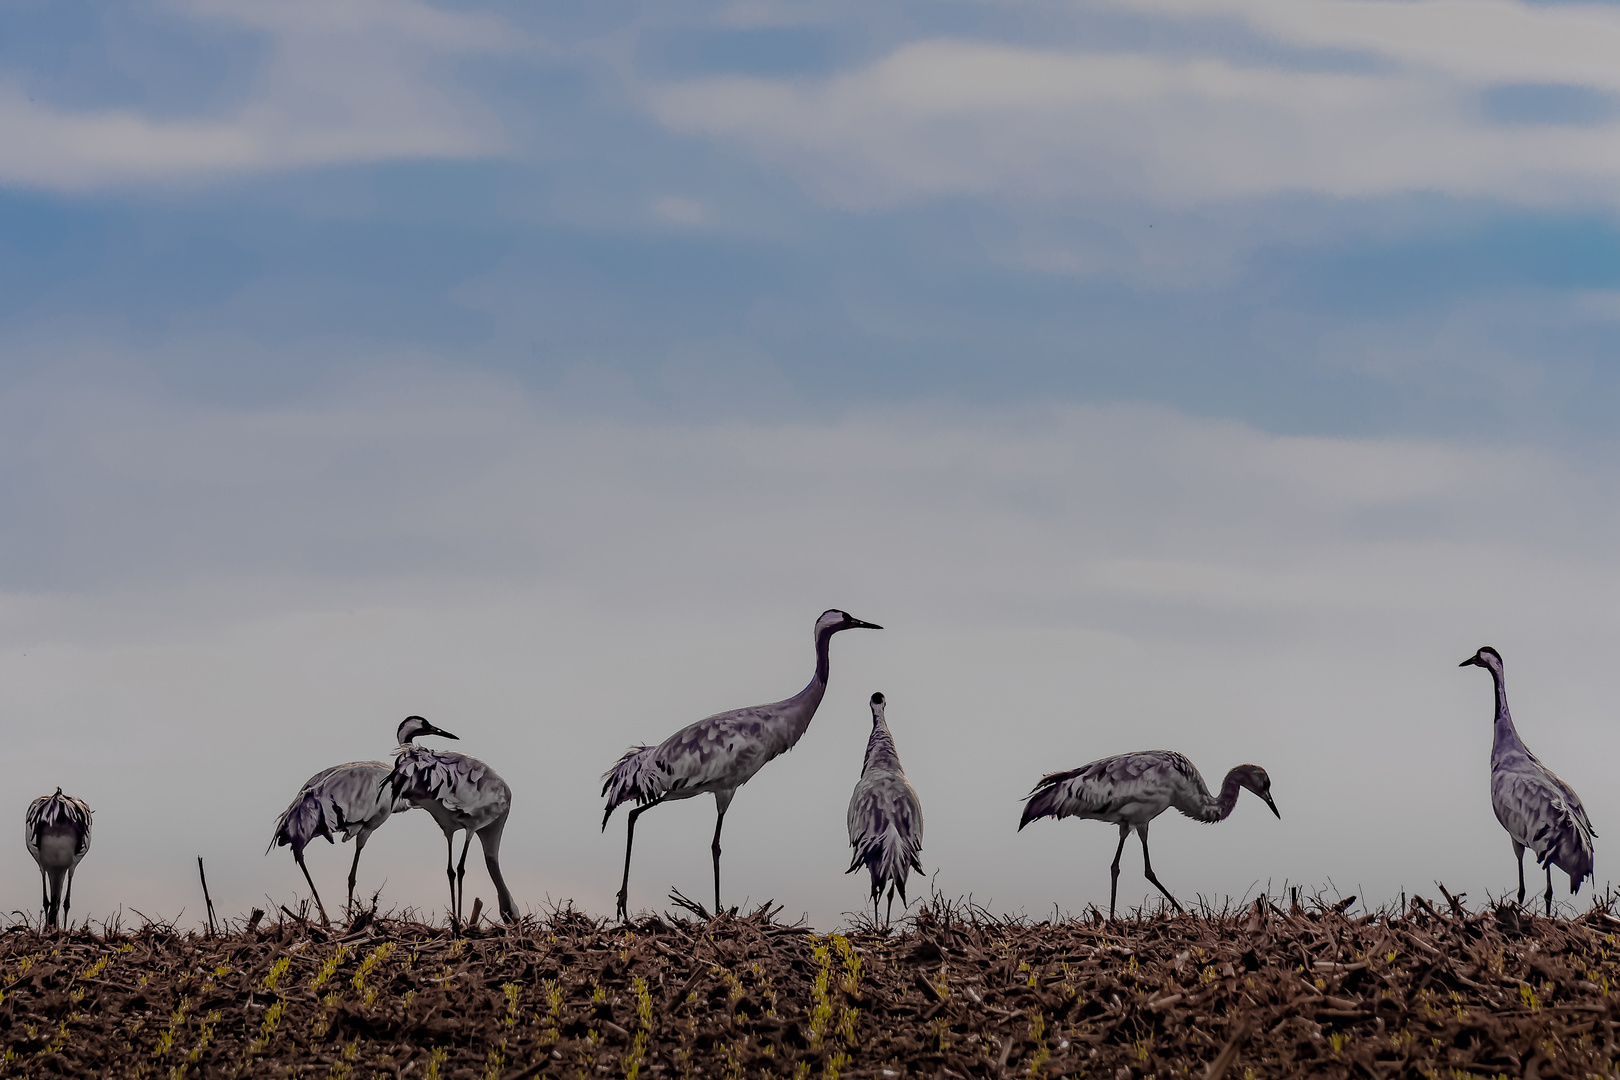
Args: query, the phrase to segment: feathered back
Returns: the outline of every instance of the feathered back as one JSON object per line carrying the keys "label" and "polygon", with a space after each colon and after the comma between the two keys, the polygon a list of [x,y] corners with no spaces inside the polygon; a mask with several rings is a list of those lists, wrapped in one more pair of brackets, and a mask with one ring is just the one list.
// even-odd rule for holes
{"label": "feathered back", "polygon": [[312,776],[277,820],[270,847],[290,844],[299,855],[312,840],[323,837],[331,844],[340,832],[347,841],[369,823],[374,829],[392,813],[410,809],[410,802],[395,797],[382,788],[390,773],[390,767],[381,761],[363,761],[330,767]]}
{"label": "feathered back", "polygon": [[73,827],[77,833],[76,856],[81,857],[87,852],[91,841],[92,817],[93,812],[85,801],[65,794],[59,786],[53,795],[38,797],[30,803],[25,815],[25,841],[29,851],[37,860],[41,834],[45,829],[65,825]]}
{"label": "feathered back", "polygon": [[398,747],[395,752],[395,762],[385,781],[396,799],[408,801],[412,805],[435,803],[454,813],[498,812],[493,803],[510,803],[510,788],[498,774],[481,760],[459,753],[436,750],[412,743]]}

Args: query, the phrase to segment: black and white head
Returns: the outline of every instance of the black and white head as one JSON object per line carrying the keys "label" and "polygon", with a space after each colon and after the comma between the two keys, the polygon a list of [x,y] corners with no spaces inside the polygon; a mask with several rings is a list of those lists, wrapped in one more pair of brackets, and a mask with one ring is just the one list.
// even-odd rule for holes
{"label": "black and white head", "polygon": [[1280,814],[1271,796],[1271,782],[1267,771],[1258,765],[1246,764],[1235,768],[1232,772],[1237,773],[1239,783],[1260,797],[1280,820]]}
{"label": "black and white head", "polygon": [[884,695],[880,692],[874,692],[870,699],[870,704],[874,726],[884,721],[884,712],[886,701]]}
{"label": "black and white head", "polygon": [[858,619],[839,609],[829,609],[818,618],[815,629],[818,637],[824,634],[829,634],[853,628],[883,629],[881,626]]}
{"label": "black and white head", "polygon": [[415,737],[430,735],[434,735],[454,740],[459,738],[455,735],[436,727],[420,716],[415,715],[407,717],[400,725],[397,734],[397,738],[400,745],[408,745]]}
{"label": "black and white head", "polygon": [[1474,656],[1462,662],[1459,666],[1479,666],[1490,671],[1496,676],[1501,676],[1503,671],[1503,662],[1499,653],[1493,648],[1489,646],[1482,646]]}

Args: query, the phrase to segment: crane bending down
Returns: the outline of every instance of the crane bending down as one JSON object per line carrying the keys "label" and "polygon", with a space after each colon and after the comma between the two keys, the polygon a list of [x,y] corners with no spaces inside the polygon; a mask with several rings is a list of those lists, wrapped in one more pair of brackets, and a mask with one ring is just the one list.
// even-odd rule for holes
{"label": "crane bending down", "polygon": [[1211,823],[1223,820],[1233,812],[1241,787],[1256,793],[1280,819],[1270,793],[1271,782],[1265,770],[1253,764],[1238,765],[1227,773],[1218,797],[1212,796],[1199,772],[1185,756],[1171,751],[1158,750],[1129,753],[1101,759],[1074,770],[1046,775],[1027,798],[1019,829],[1039,817],[1076,817],[1106,821],[1119,825],[1119,843],[1111,866],[1110,919],[1114,918],[1121,853],[1129,833],[1134,827],[1142,843],[1145,875],[1180,914],[1181,906],[1152,872],[1147,843],[1149,823],[1170,806],[1197,821]]}
{"label": "crane bending down", "polygon": [[381,761],[358,761],[330,767],[309,778],[277,821],[268,850],[288,844],[313,893],[323,922],[330,922],[304,860],[304,850],[315,838],[324,838],[331,844],[340,832],[344,841],[355,840],[355,850],[348,877],[348,904],[352,907],[359,857],[370,836],[394,813],[411,809],[410,803],[381,790],[381,782],[389,775],[391,766]]}
{"label": "crane bending down", "polygon": [[[496,889],[501,917],[512,924],[520,917],[500,870],[498,858],[502,834],[510,812],[511,792],[506,782],[485,763],[471,756],[419,746],[411,740],[429,734],[457,740],[455,735],[437,728],[419,716],[410,716],[399,726],[395,764],[381,784],[390,786],[394,797],[426,810],[440,826],[447,843],[447,875],[450,887],[452,919],[460,923],[466,858],[473,834],[477,834],[483,850],[487,869]],[[453,862],[453,835],[461,829],[467,832],[459,865]]]}
{"label": "crane bending down", "polygon": [[617,806],[632,800],[638,805],[629,812],[624,874],[617,900],[617,916],[627,918],[628,880],[635,824],[642,813],[663,801],[685,799],[707,792],[715,794],[717,819],[712,846],[716,914],[720,908],[720,836],[724,817],[737,789],[754,776],[765,763],[792,748],[805,733],[824,695],[829,675],[829,646],[831,635],[850,628],[882,628],[858,619],[841,610],[829,609],[815,623],[816,669],[810,683],[799,694],[779,702],[716,714],[685,727],[657,746],[632,746],[604,776],[603,795],[608,799],[602,829]]}
{"label": "crane bending down", "polygon": [[876,924],[878,900],[886,885],[889,893],[885,926],[892,915],[892,902],[897,889],[904,907],[906,900],[905,885],[910,870],[923,871],[919,858],[923,833],[923,820],[919,799],[906,777],[885,718],[885,696],[875,692],[870,699],[873,723],[860,780],[856,784],[847,813],[848,835],[854,853],[847,874],[865,865],[871,876],[871,894]]}
{"label": "crane bending down", "polygon": [[30,803],[25,816],[25,844],[41,871],[44,914],[47,927],[55,928],[70,909],[72,879],[77,866],[89,850],[93,812],[85,801],[66,795],[59,786],[53,795],[38,797]]}
{"label": "crane bending down", "polygon": [[1571,895],[1575,894],[1586,877],[1592,874],[1595,831],[1577,794],[1528,750],[1520,739],[1510,714],[1505,692],[1502,657],[1488,645],[1458,666],[1480,666],[1492,674],[1495,693],[1494,735],[1491,762],[1491,796],[1496,817],[1509,834],[1518,864],[1518,902],[1522,904],[1526,894],[1522,854],[1529,847],[1546,871],[1545,910],[1550,917],[1553,899],[1552,866],[1558,866],[1569,874]]}

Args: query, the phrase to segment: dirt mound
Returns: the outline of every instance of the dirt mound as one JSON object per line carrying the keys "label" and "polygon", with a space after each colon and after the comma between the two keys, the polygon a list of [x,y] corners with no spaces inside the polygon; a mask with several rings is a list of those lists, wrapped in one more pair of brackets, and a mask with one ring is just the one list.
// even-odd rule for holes
{"label": "dirt mound", "polygon": [[1438,912],[1419,899],[1408,914],[1351,917],[1331,908],[1285,912],[1264,901],[1235,915],[1030,924],[944,903],[923,910],[904,932],[818,935],[774,921],[771,910],[706,920],[653,918],[624,927],[565,911],[514,929],[474,929],[461,935],[409,920],[371,918],[346,932],[290,921],[212,938],[152,925],[139,932],[48,936],[18,927],[0,935],[0,1075],[425,1077],[433,1080],[544,1075],[582,1080],[902,1077],[1183,1076],[1614,1075],[1620,998],[1615,921],[1599,909],[1567,922],[1517,914]]}

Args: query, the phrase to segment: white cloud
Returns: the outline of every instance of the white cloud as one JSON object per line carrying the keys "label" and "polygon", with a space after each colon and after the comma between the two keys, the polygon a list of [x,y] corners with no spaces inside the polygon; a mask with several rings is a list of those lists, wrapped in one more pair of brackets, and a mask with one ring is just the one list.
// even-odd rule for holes
{"label": "white cloud", "polygon": [[[1275,776],[1282,823],[1252,803],[1214,829],[1173,818],[1154,828],[1157,869],[1181,893],[1242,893],[1256,879],[1325,881],[1381,899],[1440,878],[1477,898],[1513,883],[1511,858],[1485,798],[1491,697],[1481,674],[1454,666],[1487,641],[1507,655],[1516,714],[1528,742],[1581,791],[1600,832],[1620,811],[1595,762],[1619,753],[1604,665],[1619,644],[1613,466],[1526,449],[1398,440],[1281,437],[1146,406],[862,409],[823,422],[695,424],[572,414],[495,383],[395,369],[302,406],[250,412],[200,407],[74,378],[13,392],[0,434],[5,537],[55,530],[59,579],[0,593],[0,707],[14,779],[9,814],[58,782],[98,806],[97,845],[75,884],[81,912],[197,910],[184,866],[203,853],[217,900],[233,910],[302,885],[285,852],[261,855],[270,820],[306,776],[330,762],[385,754],[394,723],[411,711],[440,721],[501,771],[517,792],[503,856],[521,902],[568,895],[605,912],[617,882],[623,824],[600,834],[599,774],[630,741],[657,737],[716,709],[782,697],[808,678],[810,620],[834,604],[889,628],[838,640],[830,695],[804,743],[739,795],[725,838],[727,895],[776,899],[826,925],[860,904],[862,884],[846,876],[841,819],[865,739],[865,696],[881,688],[930,824],[924,862],[946,891],[1033,913],[1105,898],[1111,830],[1072,821],[1014,834],[1018,798],[1042,771],[1120,750],[1169,744],[1212,772],[1255,759]],[[693,895],[705,885],[711,804],[667,806],[643,819],[631,900],[656,905],[672,883]],[[439,836],[428,821],[406,815],[368,846],[361,881],[396,903],[440,904]],[[34,903],[20,844],[0,885],[0,909]],[[348,853],[320,848],[311,857],[317,880],[338,889]]]}
{"label": "white cloud", "polygon": [[1426,191],[1545,204],[1579,200],[1612,205],[1620,170],[1620,123],[1495,125],[1481,115],[1477,94],[1484,87],[1536,82],[1569,83],[1604,92],[1620,90],[1620,77],[1609,60],[1620,37],[1620,18],[1585,5],[1575,10],[1522,4],[1245,2],[1193,5],[1166,0],[1143,7],[1164,19],[1238,18],[1279,44],[1351,50],[1375,62],[1354,70],[1311,69],[1299,60],[1222,57],[1215,43],[1203,54],[1033,48],[962,38],[909,42],[869,66],[821,80],[704,77],[651,90],[651,108],[673,130],[738,142],[840,205],[861,209],[935,195],[965,194],[1044,199],[1106,198],[1182,207],[1299,192],[1358,198]]}
{"label": "white cloud", "polygon": [[338,163],[413,158],[464,157],[497,152],[504,146],[504,134],[489,108],[456,85],[455,64],[464,57],[530,47],[522,36],[489,16],[446,12],[416,0],[385,4],[370,0],[236,2],[232,0],[202,0],[172,9],[181,16],[244,27],[265,34],[267,52],[247,101],[221,114],[204,105],[192,116],[154,116],[132,108],[75,110],[32,99],[16,84],[0,89],[0,184],[80,190],[125,183],[205,181],[236,174]]}

